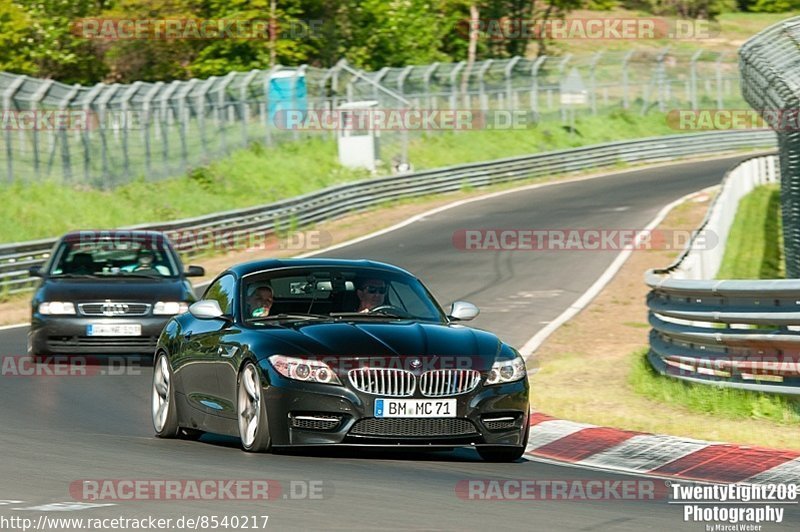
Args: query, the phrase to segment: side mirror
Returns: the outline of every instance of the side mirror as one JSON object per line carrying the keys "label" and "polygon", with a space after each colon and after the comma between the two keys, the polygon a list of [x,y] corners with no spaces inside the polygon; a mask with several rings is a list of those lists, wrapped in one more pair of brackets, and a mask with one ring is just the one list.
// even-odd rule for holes
{"label": "side mirror", "polygon": [[200,300],[189,306],[189,311],[191,315],[199,319],[222,319],[230,322],[230,317],[224,315],[217,301],[215,300]]}
{"label": "side mirror", "polygon": [[201,277],[205,275],[205,270],[202,266],[190,265],[187,269],[185,275],[188,277]]}
{"label": "side mirror", "polygon": [[41,270],[41,266],[31,266],[28,271],[30,276],[35,277],[43,277],[43,274]]}
{"label": "side mirror", "polygon": [[457,301],[452,304],[450,312],[448,317],[454,320],[461,321],[468,321],[477,317],[480,311],[476,305],[466,301]]}

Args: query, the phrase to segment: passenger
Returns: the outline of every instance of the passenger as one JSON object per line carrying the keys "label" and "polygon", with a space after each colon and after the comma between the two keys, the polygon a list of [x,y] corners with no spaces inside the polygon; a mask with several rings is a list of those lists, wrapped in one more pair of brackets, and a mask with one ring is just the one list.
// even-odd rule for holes
{"label": "passenger", "polygon": [[248,299],[249,317],[261,317],[268,316],[273,302],[274,296],[272,288],[267,285],[262,285],[254,288]]}

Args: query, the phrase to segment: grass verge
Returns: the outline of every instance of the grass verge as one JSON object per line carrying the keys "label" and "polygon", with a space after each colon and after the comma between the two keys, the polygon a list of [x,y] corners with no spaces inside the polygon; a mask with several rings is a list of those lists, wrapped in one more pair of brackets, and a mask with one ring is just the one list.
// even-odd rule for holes
{"label": "grass verge", "polygon": [[737,213],[730,231],[723,260],[717,275],[717,279],[758,279],[781,278],[785,277],[784,268],[782,229],[780,209],[780,188],[777,184],[758,187],[742,198],[737,208]]}
{"label": "grass verge", "polygon": [[[193,170],[186,175],[153,183],[142,179],[110,191],[70,186],[54,182],[26,185],[19,183],[4,188],[4,201],[0,203],[0,242],[15,242],[56,236],[76,228],[111,228],[158,221],[165,221],[268,203],[341,183],[370,178],[369,174],[340,167],[337,163],[337,147],[333,141],[314,138],[269,148],[258,145],[236,152],[227,158]],[[412,139],[409,144],[409,158],[418,170],[599,143],[614,140],[677,133],[667,125],[663,114],[640,115],[619,111],[603,116],[576,118],[577,134],[571,134],[558,123],[544,123],[532,129],[493,131],[468,131],[437,134]]]}
{"label": "grass verge", "polygon": [[710,385],[700,385],[664,377],[657,373],[648,362],[646,357],[648,350],[643,348],[633,354],[632,367],[629,377],[629,382],[633,390],[645,397],[659,402],[679,405],[695,412],[732,419],[744,419],[764,420],[787,425],[800,425],[800,403],[787,397],[772,395]]}

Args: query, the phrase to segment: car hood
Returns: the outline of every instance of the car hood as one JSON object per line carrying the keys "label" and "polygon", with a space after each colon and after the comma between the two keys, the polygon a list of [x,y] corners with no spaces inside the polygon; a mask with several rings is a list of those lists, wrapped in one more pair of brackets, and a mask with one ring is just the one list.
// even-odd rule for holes
{"label": "car hood", "polygon": [[43,301],[92,301],[103,300],[151,302],[160,301],[185,301],[187,297],[187,282],[180,279],[151,279],[137,278],[108,280],[100,279],[48,279],[41,288],[38,295],[39,299]]}
{"label": "car hood", "polygon": [[450,325],[401,321],[397,322],[354,322],[298,324],[281,328],[269,328],[258,332],[256,342],[251,346],[261,359],[276,354],[311,357],[332,357],[352,359],[374,359],[421,357],[426,364],[439,359],[442,367],[467,366],[482,370],[489,369],[492,363],[504,346],[496,336],[488,332],[457,325]]}

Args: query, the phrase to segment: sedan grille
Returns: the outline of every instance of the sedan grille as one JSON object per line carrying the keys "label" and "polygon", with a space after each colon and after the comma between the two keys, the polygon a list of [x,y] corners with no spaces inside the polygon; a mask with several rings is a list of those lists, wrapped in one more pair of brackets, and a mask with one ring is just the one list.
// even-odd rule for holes
{"label": "sedan grille", "polygon": [[474,425],[469,419],[457,418],[436,419],[432,418],[367,418],[358,421],[350,431],[349,435],[376,437],[393,437],[397,438],[410,437],[453,436],[466,436],[478,434]]}
{"label": "sedan grille", "polygon": [[150,309],[151,304],[139,303],[104,301],[106,302],[83,303],[78,305],[81,314],[87,316],[109,317],[122,316],[144,316],[148,314]]}
{"label": "sedan grille", "polygon": [[441,369],[428,371],[423,374],[420,379],[420,390],[422,394],[428,397],[442,397],[456,395],[470,392],[478,386],[481,376],[478,371],[462,369],[458,370],[454,369]]}
{"label": "sedan grille", "polygon": [[386,368],[359,368],[348,371],[348,376],[351,383],[357,390],[366,393],[390,397],[408,397],[413,395],[415,389],[416,383],[414,375],[408,371],[398,369]]}

